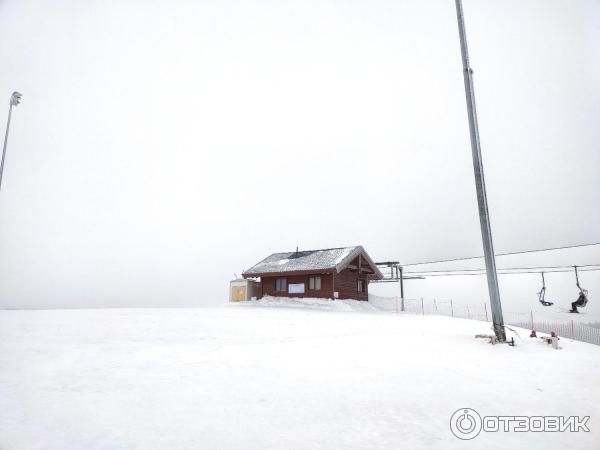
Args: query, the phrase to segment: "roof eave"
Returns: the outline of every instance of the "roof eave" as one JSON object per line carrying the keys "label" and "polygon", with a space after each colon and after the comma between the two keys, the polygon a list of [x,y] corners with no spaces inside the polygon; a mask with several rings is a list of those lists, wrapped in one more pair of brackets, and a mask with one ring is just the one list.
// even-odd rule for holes
{"label": "roof eave", "polygon": [[298,275],[315,274],[332,273],[336,271],[336,269],[332,267],[332,268],[311,269],[297,270],[284,271],[272,272],[245,272],[241,274],[245,278],[270,277],[279,276],[289,276]]}

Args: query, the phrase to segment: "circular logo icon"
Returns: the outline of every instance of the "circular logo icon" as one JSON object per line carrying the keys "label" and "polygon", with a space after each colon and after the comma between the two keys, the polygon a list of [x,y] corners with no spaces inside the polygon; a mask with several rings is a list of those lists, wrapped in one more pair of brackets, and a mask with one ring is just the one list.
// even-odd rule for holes
{"label": "circular logo icon", "polygon": [[470,408],[462,408],[453,413],[450,420],[450,428],[453,434],[458,438],[464,440],[469,440],[475,438],[480,432],[482,428],[482,420],[479,414],[474,410]]}

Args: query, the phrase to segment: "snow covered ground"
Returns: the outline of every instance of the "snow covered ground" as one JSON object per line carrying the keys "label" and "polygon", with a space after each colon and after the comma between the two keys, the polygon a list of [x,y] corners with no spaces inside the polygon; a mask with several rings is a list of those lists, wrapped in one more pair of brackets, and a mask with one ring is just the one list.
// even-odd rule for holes
{"label": "snow covered ground", "polygon": [[[472,336],[490,331],[487,323],[436,316],[399,315],[380,312],[368,303],[337,301],[288,301],[270,300],[212,308],[19,311],[0,311],[0,450],[191,449],[452,449],[465,448],[506,449],[598,449],[600,440],[600,347],[562,339],[560,352],[527,337],[526,330],[516,337],[518,347],[492,346]],[[472,441],[462,441],[450,434],[449,421],[453,411],[468,406],[483,415],[569,415],[590,416],[589,433],[482,433]]]}

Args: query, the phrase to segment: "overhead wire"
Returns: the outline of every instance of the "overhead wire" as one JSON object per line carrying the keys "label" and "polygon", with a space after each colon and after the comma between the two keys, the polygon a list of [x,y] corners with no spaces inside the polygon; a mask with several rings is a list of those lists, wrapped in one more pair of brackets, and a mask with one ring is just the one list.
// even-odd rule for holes
{"label": "overhead wire", "polygon": [[[541,266],[519,267],[509,267],[497,268],[497,271],[510,271],[531,270],[542,269],[540,270],[565,269],[570,269],[568,271],[573,270],[574,265],[562,265],[560,266]],[[435,273],[470,272],[485,272],[486,268],[478,268],[474,269],[446,269],[414,271],[404,271],[404,274],[412,274]],[[577,265],[578,269],[582,268],[591,267],[600,267],[600,264],[587,264],[585,265]]]}
{"label": "overhead wire", "polygon": [[[497,253],[495,256],[505,256],[523,254],[541,252],[560,250],[567,249],[584,247],[600,245],[600,242],[594,242],[592,243],[578,244],[565,246],[553,247],[538,249],[527,250],[512,252]],[[407,264],[400,264],[404,267],[420,265],[433,264],[451,262],[478,259],[484,258],[484,256],[473,256],[469,257],[455,258],[450,259],[430,261],[419,262]]]}
{"label": "overhead wire", "polygon": [[[411,272],[411,275],[417,275],[425,277],[453,276],[476,276],[485,275],[485,270],[479,272],[472,272],[464,273],[463,271],[459,271],[444,273],[416,272]],[[497,273],[502,275],[523,274],[538,274],[543,272],[541,270],[533,271],[510,271],[506,272],[498,271]],[[567,273],[572,271],[572,269],[568,270],[564,269],[553,269],[549,270],[544,270],[543,273]],[[600,266],[595,268],[591,268],[581,269],[580,272],[596,271],[600,271]]]}

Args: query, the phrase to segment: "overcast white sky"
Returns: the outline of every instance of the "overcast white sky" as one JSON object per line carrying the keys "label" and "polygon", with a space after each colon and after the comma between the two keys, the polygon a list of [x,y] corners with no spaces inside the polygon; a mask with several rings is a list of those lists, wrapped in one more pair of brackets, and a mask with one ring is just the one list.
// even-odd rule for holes
{"label": "overcast white sky", "polygon": [[[14,89],[25,97],[14,113],[0,202],[0,307],[207,305],[225,302],[230,279],[272,252],[362,244],[375,260],[393,259],[407,262],[482,254],[454,5],[454,1],[415,1],[47,1],[5,0],[0,3],[0,96],[7,100]],[[600,241],[600,1],[498,1],[466,0],[464,5],[475,84],[494,243],[498,252]],[[429,280],[410,285],[411,295],[445,295],[473,300],[485,294],[485,279],[471,280]],[[509,260],[518,264],[600,264],[600,248]],[[518,293],[535,296],[539,278],[526,276],[509,284],[501,277],[503,296],[514,303]],[[569,301],[576,296],[571,277],[554,276]],[[591,291],[600,292],[599,272],[589,272],[584,278]]]}

